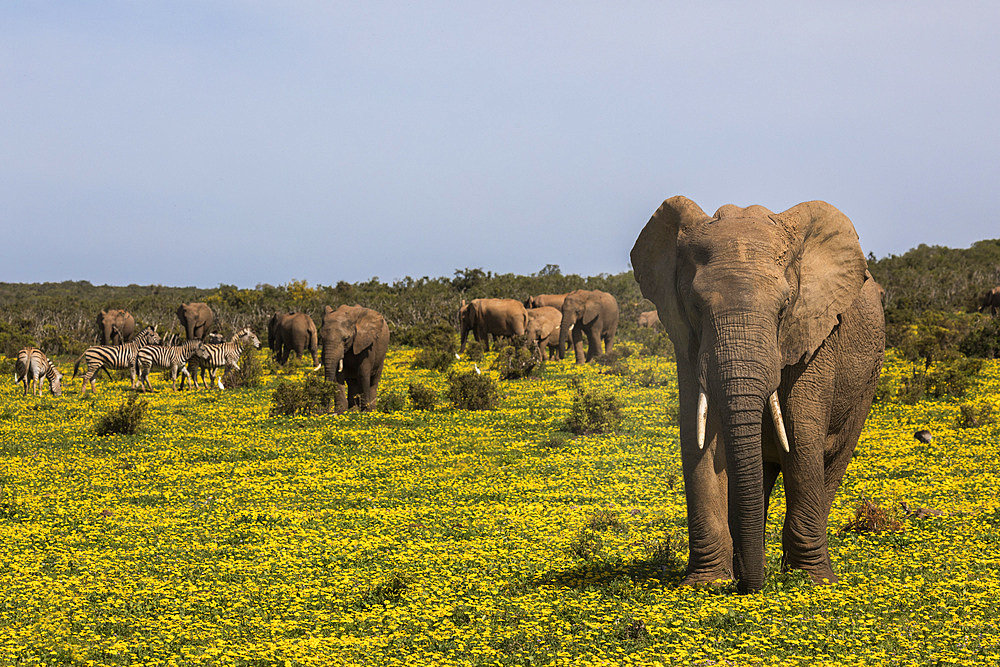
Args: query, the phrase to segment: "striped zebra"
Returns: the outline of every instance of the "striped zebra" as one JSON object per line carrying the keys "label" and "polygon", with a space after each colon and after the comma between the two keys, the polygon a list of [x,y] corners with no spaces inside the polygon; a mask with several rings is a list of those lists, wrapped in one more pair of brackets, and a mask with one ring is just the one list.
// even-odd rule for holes
{"label": "striped zebra", "polygon": [[136,388],[136,357],[139,349],[144,346],[159,343],[161,339],[150,326],[137,335],[129,343],[116,346],[106,345],[98,345],[89,347],[75,362],[73,378],[77,377],[81,362],[86,362],[86,372],[83,378],[83,385],[80,396],[84,395],[89,381],[92,394],[95,390],[94,383],[94,377],[99,370],[103,368],[110,378],[109,368],[130,370],[132,389]]}
{"label": "striped zebra", "polygon": [[[216,379],[217,369],[222,368],[239,371],[238,360],[246,348],[252,346],[258,350],[261,344],[258,338],[249,327],[245,328],[235,333],[228,342],[215,344],[203,344],[196,352],[193,358],[199,365],[203,385],[210,386],[204,382],[204,373],[207,369],[211,383],[217,383],[220,389],[224,389],[221,375]],[[181,388],[185,384],[182,378]]]}
{"label": "striped zebra", "polygon": [[197,381],[192,378],[187,368],[188,361],[202,344],[201,339],[191,339],[179,345],[148,345],[139,349],[136,355],[135,365],[138,376],[140,390],[147,389],[153,391],[147,376],[153,366],[170,370],[173,389],[177,390],[177,378],[178,372],[191,380],[197,390]]}
{"label": "striped zebra", "polygon": [[24,383],[24,396],[28,393],[29,387],[33,381],[35,395],[39,397],[41,390],[41,381],[43,377],[49,382],[51,393],[56,396],[61,395],[61,385],[62,373],[55,367],[41,350],[33,347],[28,347],[19,351],[15,365],[15,381]]}

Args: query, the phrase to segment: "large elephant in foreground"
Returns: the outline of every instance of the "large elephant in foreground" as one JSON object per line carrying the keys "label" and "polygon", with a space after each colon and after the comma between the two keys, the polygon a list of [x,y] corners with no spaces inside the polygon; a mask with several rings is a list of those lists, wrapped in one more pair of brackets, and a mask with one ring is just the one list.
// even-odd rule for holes
{"label": "large elephant in foreground", "polygon": [[991,315],[995,317],[1000,311],[1000,286],[998,286],[985,293],[981,300],[978,310],[984,313],[989,310]]}
{"label": "large elephant in foreground", "polygon": [[540,360],[544,360],[546,348],[548,351],[548,358],[557,358],[559,347],[559,330],[562,316],[560,310],[549,306],[527,309],[527,321],[525,335],[529,348],[537,352]]}
{"label": "large elephant in foreground", "polygon": [[188,340],[196,338],[204,341],[214,323],[215,317],[211,309],[205,302],[193,302],[189,303],[181,303],[176,312]]}
{"label": "large elephant in foreground", "polygon": [[96,321],[101,345],[121,345],[127,342],[133,334],[135,329],[135,318],[127,310],[117,309],[102,310],[97,315]]}
{"label": "large elephant in foreground", "polygon": [[641,232],[631,252],[632,266],[643,295],[654,303],[677,352],[681,453],[686,492],[690,554],[684,584],[736,578],[739,592],[760,590],[764,583],[764,531],[768,500],[779,473],[783,476],[787,508],[782,535],[783,570],[802,569],[816,582],[836,582],[827,547],[827,521],[834,495],[850,461],[873,398],[884,355],[884,320],[876,284],[870,275],[852,222],[832,205],[816,201],[800,204],[778,215],[761,206],[723,206],[711,218],[686,197],[673,197],[662,204]]}
{"label": "large elephant in foreground", "polygon": [[[619,308],[614,295],[598,290],[576,290],[566,295],[561,311],[561,317],[559,343],[559,358],[564,358],[566,345],[571,333],[577,363],[589,362],[601,353],[601,342],[603,341],[605,354],[612,350],[619,319]],[[584,356],[583,342],[584,334],[589,342],[585,358]]]}
{"label": "large elephant in foreground", "polygon": [[498,337],[524,336],[527,322],[527,312],[522,303],[513,299],[481,298],[472,300],[468,305],[463,301],[459,312],[460,332],[460,352],[464,352],[469,331],[473,332],[475,340],[483,343],[487,350],[489,349],[489,336]]}
{"label": "large elephant in foreground", "polygon": [[382,315],[376,311],[364,307],[343,305],[335,310],[326,306],[319,337],[323,348],[322,356],[325,379],[338,385],[334,411],[339,414],[356,405],[361,411],[373,409],[376,405],[378,388],[389,343],[389,332],[387,324]]}
{"label": "large elephant in foreground", "polygon": [[317,371],[319,367],[318,356],[318,336],[315,324],[311,317],[305,313],[276,313],[271,316],[268,325],[268,345],[275,359],[283,366],[287,361],[289,356],[293,351],[300,360],[304,351],[308,350],[312,357],[313,363]]}

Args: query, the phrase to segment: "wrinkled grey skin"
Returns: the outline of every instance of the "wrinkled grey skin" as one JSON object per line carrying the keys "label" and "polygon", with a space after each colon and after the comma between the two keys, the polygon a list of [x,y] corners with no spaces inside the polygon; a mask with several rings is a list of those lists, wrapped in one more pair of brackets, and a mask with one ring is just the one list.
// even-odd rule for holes
{"label": "wrinkled grey skin", "polygon": [[[686,197],[674,197],[664,202],[641,232],[630,256],[643,295],[657,306],[660,318],[677,351],[681,452],[686,492],[690,553],[685,584],[736,578],[739,592],[760,591],[764,582],[764,529],[768,500],[780,471],[788,504],[782,534],[783,569],[803,569],[816,582],[836,582],[827,547],[827,521],[833,497],[845,473],[871,405],[884,354],[884,322],[879,295],[850,220],[831,205],[818,201],[803,203],[777,215],[760,206],[724,206],[711,218]],[[791,451],[779,447],[767,400],[776,390]],[[704,450],[697,443],[697,409],[699,388],[707,392],[708,411]]]}
{"label": "wrinkled grey skin", "polygon": [[541,294],[528,297],[523,303],[526,309],[538,308],[546,306],[552,307],[561,310],[566,294]]}
{"label": "wrinkled grey skin", "polygon": [[[566,295],[561,311],[559,347],[559,359],[564,358],[566,346],[571,334],[577,364],[590,361],[601,353],[601,342],[604,342],[604,353],[612,351],[619,318],[619,308],[616,300],[611,294],[598,290],[576,290]],[[585,356],[583,346],[583,336],[587,337],[588,347]]]}
{"label": "wrinkled grey skin", "polygon": [[318,333],[323,348],[322,359],[325,380],[338,384],[338,390],[335,399],[335,412],[339,414],[352,407],[357,407],[362,411],[374,409],[376,405],[378,388],[389,343],[389,330],[383,316],[377,311],[359,306],[342,305],[336,311],[327,305],[324,312],[323,325]]}
{"label": "wrinkled grey skin", "polygon": [[494,341],[498,337],[519,337],[524,335],[527,321],[527,312],[522,303],[512,299],[483,298],[473,300],[467,304],[463,303],[459,312],[460,334],[461,341],[460,352],[465,352],[468,334],[471,330],[476,341],[482,342],[489,351],[489,336],[493,335]]}
{"label": "wrinkled grey skin", "polygon": [[110,309],[108,310],[101,310],[96,319],[99,334],[100,344],[105,345],[120,345],[128,341],[134,333],[135,327],[135,319],[128,311],[119,309]]}
{"label": "wrinkled grey skin", "polygon": [[978,310],[979,312],[984,313],[988,310],[993,317],[996,317],[1000,311],[1000,285],[985,293],[981,300]]}
{"label": "wrinkled grey skin", "polygon": [[530,349],[537,353],[539,360],[543,360],[548,349],[548,359],[558,358],[559,342],[559,329],[562,317],[560,310],[549,306],[528,309],[525,335],[527,343]]}
{"label": "wrinkled grey skin", "polygon": [[268,322],[268,345],[275,359],[282,365],[286,364],[289,356],[293,351],[300,360],[304,351],[308,350],[312,357],[314,367],[318,368],[318,334],[315,324],[310,316],[305,313],[274,313]]}
{"label": "wrinkled grey skin", "polygon": [[656,310],[646,311],[639,314],[638,321],[638,326],[641,328],[648,328],[659,329],[661,325]]}
{"label": "wrinkled grey skin", "polygon": [[197,339],[205,340],[215,320],[214,314],[209,306],[202,302],[182,303],[176,312],[188,340]]}

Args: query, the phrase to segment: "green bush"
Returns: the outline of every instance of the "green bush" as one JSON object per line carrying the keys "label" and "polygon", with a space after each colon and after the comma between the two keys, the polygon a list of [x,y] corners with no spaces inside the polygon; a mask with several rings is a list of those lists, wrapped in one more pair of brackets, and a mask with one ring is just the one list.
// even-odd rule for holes
{"label": "green bush", "polygon": [[133,393],[129,398],[100,417],[95,426],[96,433],[100,436],[115,434],[133,435],[137,432],[148,408],[149,404],[145,399],[138,400]]}
{"label": "green bush", "polygon": [[481,361],[485,354],[485,348],[482,342],[473,340],[467,342],[466,350],[464,354],[466,359],[470,361]]}
{"label": "green bush", "polygon": [[640,345],[639,355],[644,356],[661,356],[671,360],[675,358],[674,347],[669,337],[665,332],[647,328],[643,328],[636,332],[635,339]]}
{"label": "green bush", "polygon": [[388,413],[402,411],[406,406],[406,394],[400,390],[396,389],[386,392],[381,392],[378,398],[377,407],[378,411]]}
{"label": "green bush", "polygon": [[34,342],[29,333],[31,327],[33,323],[29,320],[25,319],[21,319],[13,323],[7,323],[0,320],[0,354],[16,358],[19,351],[26,347],[33,346]]}
{"label": "green bush", "polygon": [[528,348],[517,345],[509,345],[504,347],[499,351],[491,369],[496,370],[501,378],[507,380],[520,379],[533,376],[540,377],[544,368],[544,361],[540,361]]}
{"label": "green bush", "polygon": [[408,394],[413,408],[419,410],[432,410],[435,406],[437,402],[437,394],[432,388],[420,383],[410,383],[408,387]]}
{"label": "green bush", "polygon": [[992,406],[988,403],[963,403],[959,405],[960,413],[958,424],[960,428],[975,428],[989,424],[995,423],[995,419]]}
{"label": "green bush", "polygon": [[259,355],[252,346],[248,346],[243,351],[238,361],[239,368],[238,372],[228,368],[223,377],[223,383],[226,388],[255,387],[260,386],[264,373],[264,368]]}
{"label": "green bush", "polygon": [[469,372],[455,372],[449,375],[449,385],[448,395],[454,407],[459,409],[478,410],[492,410],[499,404],[499,393],[496,383],[489,376],[472,371]]}
{"label": "green bush", "polygon": [[991,359],[1000,357],[1000,318],[989,318],[980,316],[978,326],[974,327],[961,343],[959,349],[965,356]]}
{"label": "green bush", "polygon": [[423,328],[419,334],[419,344],[421,348],[414,357],[413,367],[445,372],[457,359],[458,346],[455,332],[451,325],[441,322],[437,323]]}
{"label": "green bush", "polygon": [[271,396],[272,406],[269,413],[273,416],[280,415],[290,416],[295,415],[325,414],[329,413],[334,402],[338,387],[335,383],[328,382],[318,375],[307,375],[300,383],[287,380],[279,380]]}
{"label": "green bush", "polygon": [[612,391],[596,388],[586,388],[578,381],[573,382],[574,393],[570,414],[567,424],[568,430],[578,435],[609,432],[618,427],[625,417],[620,399]]}

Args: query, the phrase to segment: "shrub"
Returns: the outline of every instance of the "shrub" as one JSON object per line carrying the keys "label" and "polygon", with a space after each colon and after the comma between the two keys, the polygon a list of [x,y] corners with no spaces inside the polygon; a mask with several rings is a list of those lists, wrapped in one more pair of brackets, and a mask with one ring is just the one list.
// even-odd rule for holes
{"label": "shrub", "polygon": [[413,408],[419,410],[432,410],[435,406],[437,402],[437,394],[432,388],[420,383],[410,383],[408,387],[408,394]]}
{"label": "shrub", "polygon": [[641,386],[648,387],[655,387],[668,385],[670,381],[669,376],[660,374],[655,367],[649,367],[638,370],[631,374],[632,381]]}
{"label": "shrub", "polygon": [[483,359],[485,352],[485,348],[482,342],[473,340],[467,343],[465,354],[466,359],[473,361],[479,361]]}
{"label": "shrub", "polygon": [[585,389],[579,381],[573,381],[574,393],[570,415],[567,425],[568,430],[578,435],[609,432],[618,427],[624,417],[621,401],[613,392],[597,388]]}
{"label": "shrub", "polygon": [[417,333],[419,342],[423,346],[414,357],[413,367],[441,371],[445,371],[455,362],[458,349],[455,332],[449,324],[439,322],[433,325],[421,327]]}
{"label": "shrub", "polygon": [[995,421],[992,405],[988,403],[962,403],[959,407],[960,413],[958,424],[960,428],[975,428],[996,422]]}
{"label": "shrub", "polygon": [[960,344],[959,349],[962,353],[970,357],[989,358],[995,358],[1000,357],[1000,318],[981,318],[981,325],[973,329]]}
{"label": "shrub", "polygon": [[133,393],[128,399],[101,416],[95,426],[96,433],[100,436],[115,434],[133,435],[137,432],[148,408],[149,404],[145,399],[138,400]]}
{"label": "shrub", "polygon": [[334,402],[338,388],[336,384],[328,382],[320,376],[314,375],[308,375],[299,383],[286,380],[280,380],[272,393],[271,399],[272,405],[270,412],[271,416],[282,415],[288,416],[297,415],[322,414],[329,413]]}
{"label": "shrub", "polygon": [[33,345],[33,340],[29,333],[28,333],[33,324],[30,320],[25,319],[21,319],[16,322],[10,323],[0,321],[0,354],[16,358],[18,351],[23,348]]}
{"label": "shrub", "polygon": [[856,509],[854,518],[842,527],[840,531],[841,534],[849,532],[860,533],[885,532],[896,532],[902,530],[902,525],[898,518],[888,511],[882,508],[868,498],[863,498]]}
{"label": "shrub", "polygon": [[585,561],[589,561],[593,560],[599,556],[603,547],[603,540],[599,532],[585,527],[580,530],[576,538],[568,546],[568,550],[570,554]]}
{"label": "shrub", "polygon": [[522,379],[530,376],[539,377],[544,367],[544,361],[540,361],[527,347],[508,345],[500,350],[491,368],[497,371],[500,377],[505,380]]}
{"label": "shrub", "polygon": [[488,410],[493,409],[499,404],[499,393],[496,383],[488,375],[472,372],[455,372],[449,375],[449,385],[448,395],[454,407],[459,409],[478,410]]}
{"label": "shrub", "polygon": [[260,386],[265,371],[259,355],[252,346],[248,346],[242,352],[238,362],[239,368],[238,372],[228,368],[223,377],[223,383],[227,388],[250,387]]}
{"label": "shrub", "polygon": [[389,413],[401,411],[406,407],[406,394],[400,390],[395,389],[387,392],[382,392],[378,398],[377,409],[381,412]]}

